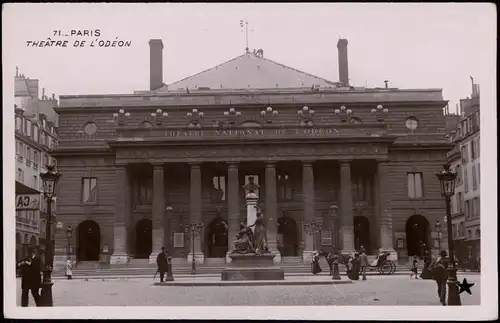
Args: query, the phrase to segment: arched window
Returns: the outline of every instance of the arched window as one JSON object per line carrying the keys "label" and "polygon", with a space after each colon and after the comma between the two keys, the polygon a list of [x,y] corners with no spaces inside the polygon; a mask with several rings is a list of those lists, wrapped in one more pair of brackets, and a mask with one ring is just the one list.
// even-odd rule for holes
{"label": "arched window", "polygon": [[282,173],[277,175],[278,200],[283,201],[288,200],[292,200],[293,196],[292,191],[292,184],[290,176],[286,173]]}

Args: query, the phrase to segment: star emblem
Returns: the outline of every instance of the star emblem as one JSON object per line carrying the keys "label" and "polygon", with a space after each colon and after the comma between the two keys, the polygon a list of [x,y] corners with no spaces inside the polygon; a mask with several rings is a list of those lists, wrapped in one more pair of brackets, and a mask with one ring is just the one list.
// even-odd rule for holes
{"label": "star emblem", "polygon": [[464,278],[462,283],[457,282],[457,284],[460,288],[459,294],[460,294],[465,291],[466,292],[471,295],[472,294],[470,288],[476,284],[474,283],[468,283],[466,278]]}

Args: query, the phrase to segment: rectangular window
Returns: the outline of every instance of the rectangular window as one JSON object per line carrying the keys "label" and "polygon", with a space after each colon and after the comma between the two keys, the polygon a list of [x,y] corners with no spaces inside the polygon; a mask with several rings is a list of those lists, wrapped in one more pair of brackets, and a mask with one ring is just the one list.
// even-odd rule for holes
{"label": "rectangular window", "polygon": [[26,131],[27,129],[26,133],[28,137],[31,137],[31,132],[32,124],[31,122],[27,120],[26,123]]}
{"label": "rectangular window", "polygon": [[44,154],[44,166],[50,165],[49,164],[49,159],[47,154]]}
{"label": "rectangular window", "polygon": [[423,190],[422,173],[409,173],[407,174],[408,178],[408,197],[411,198],[422,198],[423,196]]}
{"label": "rectangular window", "polygon": [[472,165],[472,186],[473,190],[477,190],[477,183],[476,170],[476,166],[474,165]]}
{"label": "rectangular window", "polygon": [[465,201],[465,218],[468,220],[470,220],[470,200],[466,200],[468,201]]}
{"label": "rectangular window", "polygon": [[20,168],[18,168],[17,171],[17,177],[16,177],[18,182],[24,182],[24,174],[22,169]]}
{"label": "rectangular window", "polygon": [[150,177],[142,177],[135,181],[135,190],[134,194],[135,202],[138,205],[151,205],[153,200],[153,179]]}
{"label": "rectangular window", "polygon": [[25,149],[24,144],[20,142],[19,145],[19,155],[24,157],[25,155]]}
{"label": "rectangular window", "polygon": [[225,201],[226,199],[226,177],[224,176],[214,176],[212,179],[213,189],[212,200],[215,201]]}
{"label": "rectangular window", "polygon": [[277,176],[278,196],[278,200],[283,201],[288,200],[292,200],[292,186],[291,179],[289,175],[285,173],[281,174],[278,174]]}
{"label": "rectangular window", "polygon": [[468,180],[468,175],[467,168],[464,168],[464,191],[467,192],[469,191]]}
{"label": "rectangular window", "polygon": [[467,163],[468,161],[468,145],[464,145],[464,147],[463,145],[461,149],[462,161],[463,163]]}
{"label": "rectangular window", "polygon": [[27,147],[27,152],[26,159],[29,161],[33,160],[32,159],[32,151],[31,147]]}
{"label": "rectangular window", "polygon": [[477,176],[478,182],[480,185],[480,163],[478,163],[477,166]]}
{"label": "rectangular window", "polygon": [[97,201],[97,178],[93,177],[88,177],[90,178],[82,178],[82,202],[85,203],[96,203]]}
{"label": "rectangular window", "polygon": [[18,156],[20,149],[19,148],[20,142],[18,141],[16,141],[15,151]]}
{"label": "rectangular window", "polygon": [[39,153],[38,151],[34,151],[33,153],[33,157],[34,167],[37,168],[39,163],[40,163],[39,157]]}
{"label": "rectangular window", "polygon": [[476,210],[477,214],[476,212],[477,217],[480,217],[480,197],[476,197],[475,200],[476,198]]}
{"label": "rectangular window", "polygon": [[476,150],[475,146],[476,141],[474,140],[472,140],[471,143],[471,160],[475,160],[477,158],[476,154]]}
{"label": "rectangular window", "polygon": [[456,182],[456,186],[460,184],[462,184],[463,179],[461,166],[459,165],[457,165],[455,169],[455,171],[457,174]]}
{"label": "rectangular window", "polygon": [[38,179],[37,175],[33,175],[33,187],[34,189],[38,189]]}
{"label": "rectangular window", "polygon": [[457,206],[458,204],[458,212],[460,212],[460,213],[464,211],[463,199],[463,195],[460,191],[457,195],[458,201]]}
{"label": "rectangular window", "polygon": [[33,138],[35,142],[38,142],[38,137],[39,137],[38,133],[38,129],[39,129],[37,125],[34,125],[33,128]]}
{"label": "rectangular window", "polygon": [[17,117],[15,118],[16,122],[16,130],[22,132],[22,119],[21,117]]}

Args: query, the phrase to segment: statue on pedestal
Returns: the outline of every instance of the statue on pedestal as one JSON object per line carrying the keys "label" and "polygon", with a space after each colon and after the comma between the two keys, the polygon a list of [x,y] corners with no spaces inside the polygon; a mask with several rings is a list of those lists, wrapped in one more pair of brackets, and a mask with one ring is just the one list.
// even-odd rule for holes
{"label": "statue on pedestal", "polygon": [[248,253],[254,253],[255,251],[253,245],[253,233],[249,226],[248,228],[243,222],[240,222],[240,230],[237,236],[237,240],[235,242],[233,253],[245,254]]}
{"label": "statue on pedestal", "polygon": [[266,238],[266,229],[264,223],[264,216],[259,207],[255,206],[257,210],[257,217],[254,223],[247,228],[251,228],[254,227],[254,247],[256,254],[267,253],[269,252],[267,243]]}
{"label": "statue on pedestal", "polygon": [[251,194],[256,194],[256,189],[257,191],[260,187],[260,185],[256,183],[255,182],[255,178],[252,176],[248,177],[248,179],[249,182],[245,185],[242,187],[245,189],[246,193],[245,193],[246,195]]}

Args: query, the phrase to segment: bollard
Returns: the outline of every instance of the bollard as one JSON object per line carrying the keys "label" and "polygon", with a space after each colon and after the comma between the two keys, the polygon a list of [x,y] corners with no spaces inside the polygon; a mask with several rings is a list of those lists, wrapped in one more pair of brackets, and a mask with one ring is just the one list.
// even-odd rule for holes
{"label": "bollard", "polygon": [[339,269],[338,256],[335,256],[334,260],[333,261],[333,267],[332,280],[341,280],[341,275],[340,277]]}
{"label": "bollard", "polygon": [[172,257],[168,257],[167,260],[167,274],[165,280],[166,281],[174,281],[174,279],[172,269]]}

